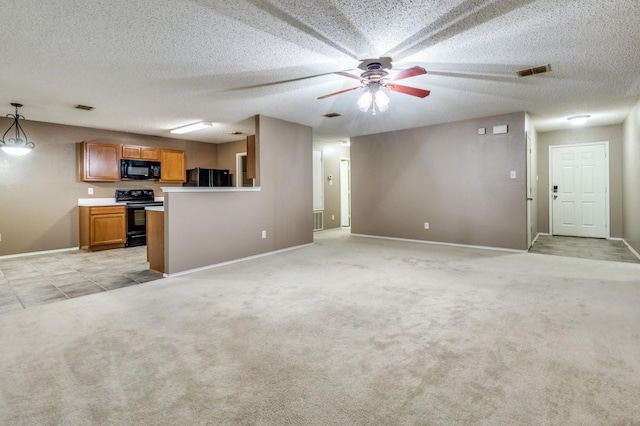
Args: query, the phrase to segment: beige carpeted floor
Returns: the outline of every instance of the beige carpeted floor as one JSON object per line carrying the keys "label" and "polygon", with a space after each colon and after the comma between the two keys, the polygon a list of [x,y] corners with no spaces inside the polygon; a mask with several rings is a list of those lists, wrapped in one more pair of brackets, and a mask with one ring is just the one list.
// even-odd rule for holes
{"label": "beige carpeted floor", "polygon": [[640,425],[640,265],[523,253],[510,253],[353,237],[335,230],[319,234],[314,246],[180,277],[161,280],[0,315],[0,425],[206,425]]}

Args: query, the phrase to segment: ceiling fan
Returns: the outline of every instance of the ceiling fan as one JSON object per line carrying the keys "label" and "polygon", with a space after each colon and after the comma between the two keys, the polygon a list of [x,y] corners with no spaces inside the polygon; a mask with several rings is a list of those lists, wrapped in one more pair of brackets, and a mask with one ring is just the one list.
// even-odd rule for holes
{"label": "ceiling fan", "polygon": [[365,89],[365,93],[361,97],[358,102],[359,109],[364,112],[368,111],[371,108],[375,116],[376,109],[382,112],[388,108],[389,102],[389,97],[380,89],[385,89],[422,98],[424,98],[430,94],[430,91],[398,84],[394,83],[395,81],[425,74],[427,73],[425,69],[419,66],[415,66],[401,71],[395,74],[391,75],[384,68],[381,60],[366,63],[366,69],[359,77],[350,73],[341,71],[334,74],[336,74],[355,79],[360,81],[360,85],[358,86],[325,95],[318,97],[319,100],[356,90]]}

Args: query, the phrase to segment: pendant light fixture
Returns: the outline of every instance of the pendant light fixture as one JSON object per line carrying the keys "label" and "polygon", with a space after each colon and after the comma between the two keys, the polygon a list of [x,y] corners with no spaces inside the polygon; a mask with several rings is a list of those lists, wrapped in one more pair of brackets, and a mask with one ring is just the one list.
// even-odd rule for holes
{"label": "pendant light fixture", "polygon": [[[15,109],[15,114],[9,114],[5,117],[14,120],[12,125],[7,130],[0,141],[0,146],[5,153],[16,156],[25,155],[35,148],[35,144],[33,142],[29,142],[26,134],[20,125],[19,120],[25,120],[24,116],[18,114],[18,109],[24,105],[17,103],[10,103]],[[7,134],[9,137],[7,140]]]}

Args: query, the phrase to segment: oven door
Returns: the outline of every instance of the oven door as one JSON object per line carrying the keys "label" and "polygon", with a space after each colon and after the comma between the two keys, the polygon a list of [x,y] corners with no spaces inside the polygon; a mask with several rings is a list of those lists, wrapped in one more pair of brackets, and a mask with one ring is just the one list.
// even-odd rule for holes
{"label": "oven door", "polygon": [[146,211],[144,206],[127,206],[127,246],[138,246],[146,244]]}

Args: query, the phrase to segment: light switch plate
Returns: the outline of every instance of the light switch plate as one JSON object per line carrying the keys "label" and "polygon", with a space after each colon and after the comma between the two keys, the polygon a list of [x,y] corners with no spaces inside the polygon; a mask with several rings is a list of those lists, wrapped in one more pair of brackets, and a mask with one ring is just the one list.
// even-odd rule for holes
{"label": "light switch plate", "polygon": [[88,189],[88,193],[89,195],[93,195],[94,191],[93,192],[93,188],[89,187]]}
{"label": "light switch plate", "polygon": [[478,129],[478,134],[481,135],[485,135],[486,133],[486,128],[483,127]]}
{"label": "light switch plate", "polygon": [[517,175],[516,171],[510,171],[510,178],[512,179],[516,179]]}

